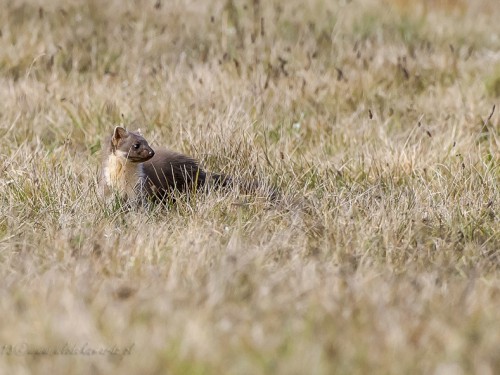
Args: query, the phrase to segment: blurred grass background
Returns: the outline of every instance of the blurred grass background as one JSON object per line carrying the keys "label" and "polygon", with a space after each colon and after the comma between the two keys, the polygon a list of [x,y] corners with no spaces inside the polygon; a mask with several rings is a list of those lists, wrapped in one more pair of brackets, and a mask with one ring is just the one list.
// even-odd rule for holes
{"label": "blurred grass background", "polygon": [[[1,373],[117,373],[360,374],[369,373],[496,374],[500,368],[499,197],[499,137],[500,7],[496,0],[436,0],[268,1],[248,0],[100,1],[0,1],[0,132],[3,141],[0,153],[0,251]],[[232,192],[214,192],[149,212],[127,213],[103,205],[96,193],[102,140],[118,122],[142,130],[153,146],[166,146],[199,158],[208,169],[277,186],[283,198],[277,204]],[[11,348],[58,348],[67,344],[94,348],[132,345],[131,355],[14,355]]]}

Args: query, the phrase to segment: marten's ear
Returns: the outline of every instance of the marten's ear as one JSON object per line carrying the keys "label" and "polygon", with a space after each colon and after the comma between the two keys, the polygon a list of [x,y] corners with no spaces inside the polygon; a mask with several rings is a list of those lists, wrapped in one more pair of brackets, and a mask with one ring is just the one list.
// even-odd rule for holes
{"label": "marten's ear", "polygon": [[143,136],[143,135],[140,128],[139,128],[135,131],[141,136]]}
{"label": "marten's ear", "polygon": [[116,145],[120,139],[124,138],[128,136],[128,134],[127,130],[120,126],[116,126],[114,130],[112,138],[112,142]]}

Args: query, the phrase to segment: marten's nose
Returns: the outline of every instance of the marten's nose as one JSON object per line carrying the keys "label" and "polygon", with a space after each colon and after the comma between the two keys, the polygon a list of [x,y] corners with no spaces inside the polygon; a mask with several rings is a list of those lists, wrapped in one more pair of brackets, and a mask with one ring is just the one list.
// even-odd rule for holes
{"label": "marten's nose", "polygon": [[149,151],[149,156],[152,156],[150,157],[154,156],[155,152],[152,150]]}

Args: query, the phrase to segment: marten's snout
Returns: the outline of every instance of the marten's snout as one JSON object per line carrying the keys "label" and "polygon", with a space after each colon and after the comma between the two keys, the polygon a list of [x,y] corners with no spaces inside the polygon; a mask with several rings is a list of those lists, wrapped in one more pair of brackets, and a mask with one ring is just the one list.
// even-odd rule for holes
{"label": "marten's snout", "polygon": [[150,147],[146,147],[143,151],[142,149],[141,155],[144,159],[148,160],[152,158],[154,156],[155,152]]}
{"label": "marten's snout", "polygon": [[143,146],[139,146],[138,150],[135,150],[131,149],[127,155],[127,159],[132,162],[141,163],[145,162],[152,158],[154,156],[155,152],[147,145],[141,145]]}
{"label": "marten's snout", "polygon": [[154,156],[155,153],[154,150],[148,147],[148,148],[143,151],[143,155],[145,159],[149,160],[150,159]]}

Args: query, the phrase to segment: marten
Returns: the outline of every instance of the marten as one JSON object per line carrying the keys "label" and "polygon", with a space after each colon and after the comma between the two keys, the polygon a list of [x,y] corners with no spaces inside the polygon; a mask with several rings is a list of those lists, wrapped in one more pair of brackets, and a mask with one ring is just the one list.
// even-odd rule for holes
{"label": "marten", "polygon": [[[128,131],[120,126],[116,126],[111,136],[106,139],[103,149],[102,185],[105,196],[116,193],[122,202],[141,205],[148,202],[156,202],[172,199],[175,192],[185,193],[194,192],[207,185],[218,187],[229,187],[233,185],[233,179],[226,175],[206,172],[195,159],[177,152],[164,149],[153,150],[139,131]],[[245,183],[244,190],[256,190],[257,182]]]}

